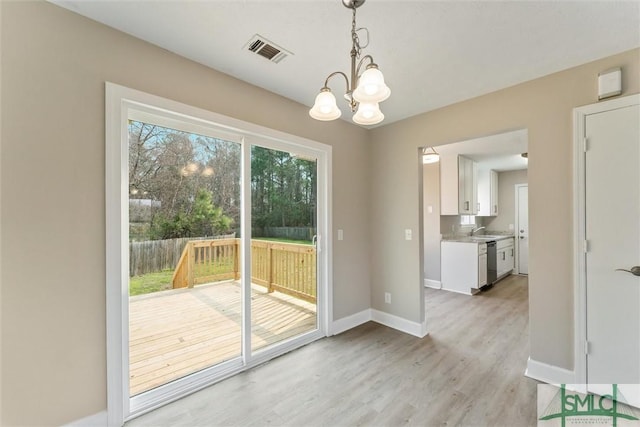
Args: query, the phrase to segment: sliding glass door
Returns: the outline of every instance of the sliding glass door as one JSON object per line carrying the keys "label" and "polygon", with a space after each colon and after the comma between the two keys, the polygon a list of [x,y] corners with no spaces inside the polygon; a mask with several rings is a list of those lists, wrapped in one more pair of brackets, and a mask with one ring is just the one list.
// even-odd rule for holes
{"label": "sliding glass door", "polygon": [[129,395],[135,396],[225,361],[241,356],[242,315],[239,248],[240,242],[240,167],[241,145],[235,142],[163,126],[153,122],[129,120],[129,135]]}
{"label": "sliding glass door", "polygon": [[251,146],[251,198],[252,212],[251,232],[251,349],[255,351],[317,329],[317,260],[316,251],[317,229],[317,163],[314,158],[306,158],[289,152],[257,146]]}
{"label": "sliding glass door", "polygon": [[326,335],[330,292],[328,247],[329,212],[330,147],[117,86],[107,84],[107,260],[107,325],[108,411],[110,424],[117,424]]}

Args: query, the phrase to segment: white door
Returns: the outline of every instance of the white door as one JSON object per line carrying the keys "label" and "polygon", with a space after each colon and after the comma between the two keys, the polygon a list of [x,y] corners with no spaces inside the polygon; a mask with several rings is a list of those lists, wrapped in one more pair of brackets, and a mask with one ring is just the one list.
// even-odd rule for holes
{"label": "white door", "polygon": [[529,233],[528,224],[528,185],[524,184],[520,185],[516,185],[516,199],[517,231],[516,235],[517,255],[518,260],[517,269],[518,274],[528,274],[528,237]]}
{"label": "white door", "polygon": [[[618,269],[631,270],[640,264],[640,112],[640,106],[636,104],[585,116],[585,129],[588,147],[585,156],[585,232],[588,245],[586,256],[586,299],[588,356],[587,361],[587,382],[591,391],[598,391],[597,384],[640,384],[640,271],[635,274]],[[625,396],[630,403],[639,404],[637,395]]]}

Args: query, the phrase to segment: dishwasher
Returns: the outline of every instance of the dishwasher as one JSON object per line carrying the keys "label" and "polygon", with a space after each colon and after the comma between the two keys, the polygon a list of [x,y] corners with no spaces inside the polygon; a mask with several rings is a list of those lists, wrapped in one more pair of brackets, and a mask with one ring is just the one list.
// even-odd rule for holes
{"label": "dishwasher", "polygon": [[487,284],[490,285],[496,282],[497,278],[497,254],[496,241],[487,242]]}

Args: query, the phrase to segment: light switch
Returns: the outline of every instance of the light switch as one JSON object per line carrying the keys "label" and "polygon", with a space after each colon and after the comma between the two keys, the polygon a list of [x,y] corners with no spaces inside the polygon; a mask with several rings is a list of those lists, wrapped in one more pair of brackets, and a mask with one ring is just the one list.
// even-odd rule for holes
{"label": "light switch", "polygon": [[427,208],[427,212],[430,214],[433,213],[433,206],[428,206]]}
{"label": "light switch", "polygon": [[412,230],[410,229],[405,229],[405,240],[412,240]]}
{"label": "light switch", "polygon": [[337,233],[337,237],[339,241],[342,241],[344,236],[343,235],[343,231],[342,229],[338,229]]}

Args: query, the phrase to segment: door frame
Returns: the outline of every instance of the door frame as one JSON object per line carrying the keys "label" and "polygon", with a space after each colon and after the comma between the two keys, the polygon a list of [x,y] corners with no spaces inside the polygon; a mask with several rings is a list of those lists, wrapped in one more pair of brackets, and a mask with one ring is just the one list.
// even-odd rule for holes
{"label": "door frame", "polygon": [[[520,208],[519,203],[519,189],[523,187],[528,187],[528,183],[526,184],[515,184],[514,188],[515,194],[515,221],[514,219],[515,227],[514,233],[515,239],[514,245],[515,247],[515,271],[520,275],[520,266],[519,257],[520,251],[518,242],[519,240],[519,231],[520,226],[519,215]],[[528,205],[528,196],[527,198],[527,207]]]}
{"label": "door frame", "polygon": [[640,104],[640,94],[636,94],[575,108],[573,112],[573,174],[574,186],[573,190],[574,232],[574,336],[574,372],[576,384],[585,385],[586,390],[587,376],[587,327],[587,313],[586,304],[587,300],[586,275],[586,254],[588,250],[588,245],[586,239],[586,223],[585,219],[586,211],[586,153],[587,147],[586,134],[586,119],[590,115],[627,107]]}
{"label": "door frame", "polygon": [[[125,421],[194,392],[329,334],[333,317],[332,262],[332,223],[331,188],[332,146],[271,129],[108,82],[105,87],[105,176],[106,262],[106,310],[107,422],[109,426],[121,426]],[[291,151],[317,159],[318,178],[317,207],[317,287],[317,329],[285,341],[273,348],[260,349],[254,355],[249,351],[250,347],[250,298],[243,298],[243,352],[241,356],[175,381],[170,387],[165,385],[131,399],[128,392],[128,263],[128,227],[124,225],[128,217],[128,132],[126,124],[131,110],[144,113],[164,114],[188,122],[189,126],[214,128],[217,133],[234,135],[240,139],[242,158],[242,183],[241,187],[242,209],[241,227],[243,239],[250,239],[251,210],[249,173],[251,145],[256,145],[279,150]],[[249,244],[244,244],[242,260],[242,288],[245,295],[250,286]]]}

